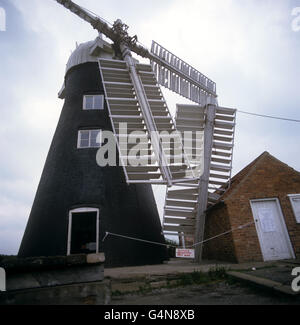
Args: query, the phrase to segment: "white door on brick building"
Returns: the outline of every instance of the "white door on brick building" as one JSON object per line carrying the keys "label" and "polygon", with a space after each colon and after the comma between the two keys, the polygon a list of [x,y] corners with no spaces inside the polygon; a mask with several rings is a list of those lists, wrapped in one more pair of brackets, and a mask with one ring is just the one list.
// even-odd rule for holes
{"label": "white door on brick building", "polygon": [[278,199],[264,199],[260,200],[251,200],[251,206],[255,222],[258,236],[264,260],[267,261],[289,259],[295,258],[294,252],[290,240],[285,221],[281,209],[280,204]]}

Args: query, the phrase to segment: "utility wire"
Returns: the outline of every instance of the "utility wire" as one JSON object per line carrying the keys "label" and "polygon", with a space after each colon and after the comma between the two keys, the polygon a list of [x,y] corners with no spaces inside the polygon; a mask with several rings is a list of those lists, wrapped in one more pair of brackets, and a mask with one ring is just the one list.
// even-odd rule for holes
{"label": "utility wire", "polygon": [[260,114],[247,112],[239,110],[236,111],[239,113],[240,113],[254,116],[266,118],[281,120],[287,121],[300,123],[300,120],[294,119],[284,118],[278,117],[267,115]]}

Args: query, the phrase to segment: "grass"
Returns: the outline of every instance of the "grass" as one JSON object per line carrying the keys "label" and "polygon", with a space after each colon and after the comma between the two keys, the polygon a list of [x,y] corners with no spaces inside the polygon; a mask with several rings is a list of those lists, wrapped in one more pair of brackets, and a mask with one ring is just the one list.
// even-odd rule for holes
{"label": "grass", "polygon": [[14,255],[1,255],[0,253],[0,261],[5,259],[6,260],[14,260],[18,258],[18,256]]}
{"label": "grass", "polygon": [[218,269],[213,269],[211,270],[207,273],[196,271],[192,272],[194,273],[189,273],[180,275],[175,284],[176,287],[181,286],[196,285],[205,284],[213,282],[222,280],[226,280],[227,278],[226,270],[223,268],[216,268]]}
{"label": "grass", "polygon": [[[160,289],[165,288],[169,289],[188,286],[193,285],[200,285],[212,283],[220,281],[230,281],[230,279],[227,275],[225,268],[217,268],[215,269],[211,269],[207,273],[199,271],[195,271],[191,273],[180,274],[175,277],[171,279],[166,279],[165,284],[160,286],[159,288],[155,288],[150,284],[155,283],[145,279],[144,285],[140,286],[138,290],[134,292],[130,292],[131,293],[139,294],[143,295],[151,292],[155,289]],[[128,294],[129,292],[121,292],[117,290],[112,293],[113,296],[120,296]]]}

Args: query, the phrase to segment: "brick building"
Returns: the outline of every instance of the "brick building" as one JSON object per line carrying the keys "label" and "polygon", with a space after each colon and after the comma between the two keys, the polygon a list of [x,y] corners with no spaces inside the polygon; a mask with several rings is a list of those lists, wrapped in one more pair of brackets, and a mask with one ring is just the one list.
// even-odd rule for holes
{"label": "brick building", "polygon": [[235,229],[243,225],[249,225],[208,242],[204,246],[204,258],[242,263],[252,261],[263,261],[287,259],[300,258],[300,173],[273,157],[267,152],[265,152],[234,177],[230,189],[224,193],[218,203],[209,209],[207,214],[205,238],[208,239],[223,233],[231,229]]}

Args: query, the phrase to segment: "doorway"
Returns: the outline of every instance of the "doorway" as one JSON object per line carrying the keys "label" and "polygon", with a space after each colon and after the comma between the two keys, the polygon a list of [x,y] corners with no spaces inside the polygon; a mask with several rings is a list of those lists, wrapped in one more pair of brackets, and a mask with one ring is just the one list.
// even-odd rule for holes
{"label": "doorway", "polygon": [[257,232],[262,252],[264,261],[291,259],[295,258],[294,252],[290,240],[286,225],[280,205],[279,200],[275,198],[275,199],[251,200],[251,206],[255,222]]}
{"label": "doorway", "polygon": [[86,254],[99,253],[99,209],[89,208],[81,208],[79,209],[71,210],[69,213],[68,244],[67,251],[68,255],[82,254]]}

